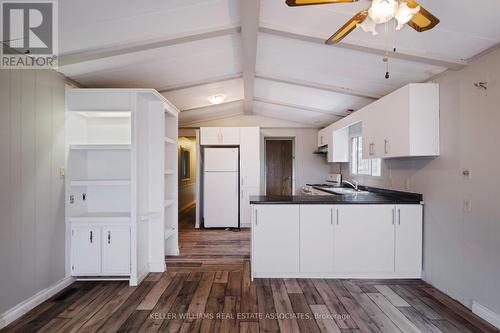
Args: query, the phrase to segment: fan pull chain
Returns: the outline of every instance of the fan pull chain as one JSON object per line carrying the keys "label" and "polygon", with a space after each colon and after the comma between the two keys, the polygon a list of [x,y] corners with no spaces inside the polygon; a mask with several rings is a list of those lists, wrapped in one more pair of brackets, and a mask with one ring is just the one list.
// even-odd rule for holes
{"label": "fan pull chain", "polygon": [[390,78],[389,65],[389,56],[388,45],[389,43],[388,38],[389,40],[388,22],[385,25],[385,36],[386,34],[385,43],[385,52],[384,56],[383,61],[385,64],[386,73],[385,74],[385,78],[388,79]]}

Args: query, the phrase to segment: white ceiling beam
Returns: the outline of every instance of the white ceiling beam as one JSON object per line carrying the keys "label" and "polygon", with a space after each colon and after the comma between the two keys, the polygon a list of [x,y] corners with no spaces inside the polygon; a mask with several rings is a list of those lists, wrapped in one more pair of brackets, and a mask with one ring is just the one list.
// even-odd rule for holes
{"label": "white ceiling beam", "polygon": [[376,94],[355,90],[345,87],[336,86],[319,83],[303,80],[273,75],[268,75],[256,73],[255,78],[282,83],[299,86],[332,92],[339,93],[347,95],[359,97],[377,99],[383,97],[383,95]]}
{"label": "white ceiling beam", "polygon": [[216,83],[228,81],[242,78],[243,74],[242,71],[238,73],[209,78],[197,81],[190,82],[181,84],[173,85],[166,86],[158,89],[159,92],[162,93],[170,92],[185,89],[197,87]]}
{"label": "white ceiling beam", "polygon": [[300,105],[283,102],[280,101],[280,102],[267,99],[264,98],[254,97],[253,101],[257,102],[274,105],[285,107],[294,108],[294,109],[303,110],[308,112],[312,112],[319,113],[333,117],[342,118],[346,117],[346,115],[339,114],[337,113],[333,113],[326,110]]}
{"label": "white ceiling beam", "polygon": [[[415,52],[400,50],[394,54],[392,51],[390,57],[398,59],[420,63],[452,69],[456,70],[461,69],[468,65],[467,60],[455,59],[449,59],[433,55],[421,54]],[[277,29],[271,27],[259,26],[259,32],[308,42],[319,44],[324,44],[325,38],[301,34]],[[370,46],[346,42],[342,42],[324,47],[336,47],[383,56],[387,52],[383,49]]]}
{"label": "white ceiling beam", "polygon": [[78,63],[127,54],[165,47],[180,44],[198,41],[200,40],[228,35],[236,34],[241,32],[241,27],[236,26],[187,33],[178,35],[164,39],[133,43],[129,43],[125,45],[121,45],[103,48],[89,50],[68,54],[64,54],[59,57],[59,66],[71,65]]}
{"label": "white ceiling beam", "polygon": [[240,14],[241,26],[242,48],[242,53],[243,57],[242,61],[243,73],[244,95],[244,114],[251,114],[253,104],[255,72],[256,64],[257,42],[259,27],[260,0],[240,0]]}
{"label": "white ceiling beam", "polygon": [[244,101],[240,99],[241,100],[236,100],[222,103],[218,104],[212,104],[198,107],[185,109],[179,110],[182,112],[181,113],[197,111],[207,110],[213,108],[219,108],[228,107],[232,105],[232,104],[237,105],[242,103],[240,102]]}

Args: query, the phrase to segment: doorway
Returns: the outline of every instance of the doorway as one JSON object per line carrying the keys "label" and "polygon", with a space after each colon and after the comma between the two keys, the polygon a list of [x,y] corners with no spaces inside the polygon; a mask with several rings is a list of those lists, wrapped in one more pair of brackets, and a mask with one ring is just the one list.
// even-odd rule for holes
{"label": "doorway", "polygon": [[265,138],[265,168],[266,190],[266,195],[292,195],[293,191],[293,139],[285,139]]}

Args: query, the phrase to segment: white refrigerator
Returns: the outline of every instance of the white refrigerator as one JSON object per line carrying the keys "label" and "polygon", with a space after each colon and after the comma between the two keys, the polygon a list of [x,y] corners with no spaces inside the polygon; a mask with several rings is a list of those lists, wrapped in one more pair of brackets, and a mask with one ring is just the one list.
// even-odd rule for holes
{"label": "white refrigerator", "polygon": [[204,154],[203,195],[203,208],[204,226],[207,228],[239,228],[239,148],[204,148]]}

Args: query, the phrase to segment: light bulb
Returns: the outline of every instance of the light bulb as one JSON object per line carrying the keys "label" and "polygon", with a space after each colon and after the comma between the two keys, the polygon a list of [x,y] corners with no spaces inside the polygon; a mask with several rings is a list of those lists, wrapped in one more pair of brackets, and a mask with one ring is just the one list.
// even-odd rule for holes
{"label": "light bulb", "polygon": [[368,12],[371,19],[377,24],[385,23],[393,19],[395,14],[398,9],[398,5],[399,5],[397,0],[373,0],[372,5]]}
{"label": "light bulb", "polygon": [[226,98],[226,96],[222,94],[217,94],[219,95],[215,95],[208,97],[209,102],[214,105],[223,103]]}
{"label": "light bulb", "polygon": [[399,30],[407,23],[412,19],[414,15],[418,13],[420,10],[420,6],[413,8],[408,7],[407,3],[403,2],[399,7],[396,13],[395,14],[395,19],[397,20],[398,24],[396,28],[398,30]]}
{"label": "light bulb", "polygon": [[360,24],[357,25],[362,28],[364,32],[371,32],[373,36],[374,35],[378,35],[378,33],[376,30],[376,24],[369,16]]}

